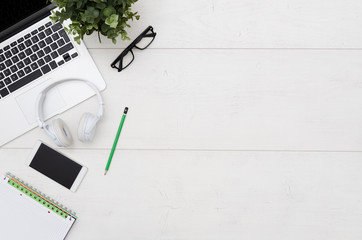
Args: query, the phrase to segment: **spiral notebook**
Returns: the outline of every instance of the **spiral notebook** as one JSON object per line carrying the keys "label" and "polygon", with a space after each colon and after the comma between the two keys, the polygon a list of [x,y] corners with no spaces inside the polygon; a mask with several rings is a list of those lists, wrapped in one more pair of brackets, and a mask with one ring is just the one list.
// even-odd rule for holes
{"label": "spiral notebook", "polygon": [[64,240],[76,220],[75,214],[52,199],[51,199],[14,176],[8,173],[4,176],[0,175],[0,212],[1,216],[0,221],[0,239],[24,240],[22,239],[31,240]]}

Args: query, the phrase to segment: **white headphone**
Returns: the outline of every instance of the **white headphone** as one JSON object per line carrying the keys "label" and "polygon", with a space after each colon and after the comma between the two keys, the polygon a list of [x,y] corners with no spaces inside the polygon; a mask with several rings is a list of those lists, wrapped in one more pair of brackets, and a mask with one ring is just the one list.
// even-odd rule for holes
{"label": "white headphone", "polygon": [[103,107],[104,103],[99,90],[92,82],[78,79],[65,79],[67,80],[62,80],[49,85],[40,93],[37,99],[36,106],[36,113],[39,127],[45,130],[45,131],[53,140],[59,147],[67,147],[71,145],[73,140],[69,129],[63,120],[59,118],[52,120],[52,122],[48,124],[44,122],[43,109],[44,100],[45,100],[47,92],[54,87],[62,83],[72,81],[78,81],[83,82],[93,89],[97,96],[98,101],[100,106],[97,115],[89,113],[84,113],[81,118],[78,129],[78,136],[79,140],[83,142],[87,142],[93,140],[96,130],[97,124],[103,115]]}

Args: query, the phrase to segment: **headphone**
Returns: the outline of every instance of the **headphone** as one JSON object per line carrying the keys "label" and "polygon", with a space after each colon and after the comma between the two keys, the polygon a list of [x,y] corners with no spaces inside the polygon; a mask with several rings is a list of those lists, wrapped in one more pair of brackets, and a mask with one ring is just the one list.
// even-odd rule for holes
{"label": "headphone", "polygon": [[97,124],[103,115],[103,106],[104,104],[100,92],[96,86],[96,85],[89,81],[78,79],[66,79],[51,84],[44,89],[39,95],[37,99],[36,106],[36,112],[38,124],[40,128],[44,129],[47,134],[53,139],[57,146],[62,147],[67,147],[71,145],[73,141],[72,136],[67,126],[63,120],[59,118],[52,120],[50,124],[45,123],[44,118],[43,111],[43,107],[47,92],[56,86],[65,82],[74,81],[79,81],[84,83],[88,85],[96,93],[99,104],[99,109],[97,115],[92,114],[87,112],[83,114],[80,120],[78,130],[78,137],[80,141],[84,142],[88,142],[93,140],[96,130]]}

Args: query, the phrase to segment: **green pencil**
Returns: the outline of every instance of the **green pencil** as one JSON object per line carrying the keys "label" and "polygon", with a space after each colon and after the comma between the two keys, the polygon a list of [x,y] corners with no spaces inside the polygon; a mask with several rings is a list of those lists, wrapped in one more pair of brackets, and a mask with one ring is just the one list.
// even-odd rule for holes
{"label": "green pencil", "polygon": [[104,176],[108,172],[112,159],[115,149],[116,148],[119,137],[124,123],[128,110],[128,108],[127,106],[124,110],[124,112],[120,123],[119,126],[114,142],[112,148],[110,155],[108,159],[107,165],[106,166]]}

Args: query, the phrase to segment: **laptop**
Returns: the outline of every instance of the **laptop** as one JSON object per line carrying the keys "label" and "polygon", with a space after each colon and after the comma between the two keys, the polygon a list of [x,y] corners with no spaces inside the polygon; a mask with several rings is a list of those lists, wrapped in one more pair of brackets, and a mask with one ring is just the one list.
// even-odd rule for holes
{"label": "laptop", "polygon": [[[0,147],[37,126],[35,110],[36,100],[39,94],[46,86],[63,79],[84,79],[92,82],[101,90],[105,90],[106,84],[102,77],[83,42],[79,45],[66,32],[63,25],[58,22],[53,24],[49,18],[51,10],[55,8],[55,4],[45,0],[6,0],[1,2],[0,19],[0,136]],[[46,119],[61,113],[94,95],[94,92],[82,83],[72,81],[57,86],[48,92],[46,102],[44,106],[44,112]]]}

